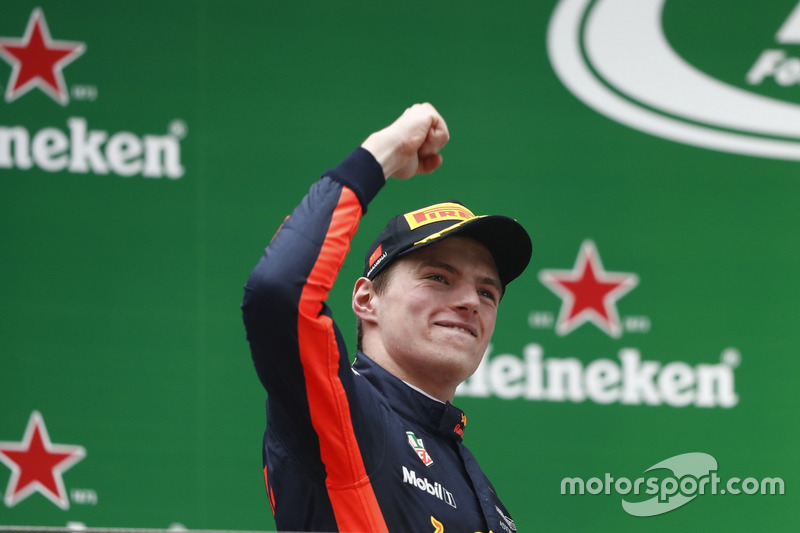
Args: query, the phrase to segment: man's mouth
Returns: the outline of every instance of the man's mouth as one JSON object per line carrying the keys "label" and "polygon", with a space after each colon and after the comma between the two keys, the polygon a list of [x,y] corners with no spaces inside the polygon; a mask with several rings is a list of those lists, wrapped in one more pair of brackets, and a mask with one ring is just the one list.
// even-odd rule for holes
{"label": "man's mouth", "polygon": [[466,333],[474,337],[477,337],[477,333],[474,328],[465,324],[458,324],[446,322],[440,322],[435,324],[438,326],[444,327],[452,329]]}

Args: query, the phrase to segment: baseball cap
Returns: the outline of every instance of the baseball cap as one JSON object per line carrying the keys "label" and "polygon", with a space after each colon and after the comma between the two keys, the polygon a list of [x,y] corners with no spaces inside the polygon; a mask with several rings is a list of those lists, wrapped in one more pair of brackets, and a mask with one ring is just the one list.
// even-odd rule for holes
{"label": "baseball cap", "polygon": [[522,273],[529,263],[532,252],[531,240],[527,232],[515,219],[500,215],[476,215],[457,200],[436,204],[396,216],[389,221],[368,250],[365,258],[364,277],[372,279],[396,259],[414,251],[453,235],[469,236],[484,245],[493,256],[503,288]]}

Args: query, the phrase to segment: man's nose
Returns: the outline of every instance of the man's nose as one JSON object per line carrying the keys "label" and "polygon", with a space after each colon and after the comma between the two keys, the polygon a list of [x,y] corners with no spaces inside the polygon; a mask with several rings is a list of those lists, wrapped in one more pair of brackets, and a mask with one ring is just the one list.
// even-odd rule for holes
{"label": "man's nose", "polygon": [[460,283],[456,288],[456,292],[454,301],[457,308],[468,312],[477,312],[480,302],[478,292],[472,284],[464,283]]}

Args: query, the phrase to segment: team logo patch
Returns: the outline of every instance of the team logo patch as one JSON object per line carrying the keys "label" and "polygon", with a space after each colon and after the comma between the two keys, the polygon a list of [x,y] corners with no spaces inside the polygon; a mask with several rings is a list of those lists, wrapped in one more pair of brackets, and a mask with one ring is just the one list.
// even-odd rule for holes
{"label": "team logo patch", "polygon": [[453,431],[458,434],[463,439],[465,429],[467,424],[467,420],[466,415],[462,412],[460,422],[454,426]]}
{"label": "team logo patch", "polygon": [[448,202],[433,205],[407,213],[404,216],[411,230],[435,222],[447,220],[465,221],[476,217],[471,211],[462,205],[456,203]]}
{"label": "team logo patch", "polygon": [[434,462],[432,458],[425,448],[422,439],[417,438],[413,432],[407,430],[406,434],[408,438],[408,441],[413,450],[415,451],[425,466],[430,466]]}

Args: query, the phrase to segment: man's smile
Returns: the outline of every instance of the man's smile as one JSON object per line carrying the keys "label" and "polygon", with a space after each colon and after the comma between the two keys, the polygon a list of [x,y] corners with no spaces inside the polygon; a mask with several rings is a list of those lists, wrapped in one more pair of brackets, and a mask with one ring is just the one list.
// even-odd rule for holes
{"label": "man's smile", "polygon": [[434,325],[452,329],[466,333],[472,336],[477,338],[477,333],[476,328],[468,324],[459,322],[445,321],[437,321]]}

